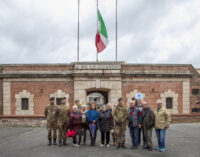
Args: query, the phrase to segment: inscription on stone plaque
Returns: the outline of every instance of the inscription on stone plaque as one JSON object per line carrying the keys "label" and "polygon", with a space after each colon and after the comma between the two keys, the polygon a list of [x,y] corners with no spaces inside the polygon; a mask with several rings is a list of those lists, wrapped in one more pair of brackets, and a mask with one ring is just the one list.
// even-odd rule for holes
{"label": "inscription on stone plaque", "polygon": [[103,69],[107,70],[105,69],[110,70],[117,70],[121,69],[121,65],[117,64],[112,65],[106,64],[100,65],[102,64],[77,64],[76,66],[75,64],[75,69],[90,69],[88,70],[93,69],[101,69],[99,70]]}

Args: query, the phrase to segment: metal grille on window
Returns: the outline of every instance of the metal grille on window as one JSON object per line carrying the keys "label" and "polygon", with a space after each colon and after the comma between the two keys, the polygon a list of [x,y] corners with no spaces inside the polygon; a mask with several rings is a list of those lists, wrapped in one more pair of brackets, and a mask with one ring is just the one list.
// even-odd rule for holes
{"label": "metal grille on window", "polygon": [[57,105],[61,105],[61,99],[63,98],[56,98],[56,103]]}
{"label": "metal grille on window", "polygon": [[168,109],[172,109],[173,107],[173,98],[169,97],[167,98],[166,99],[166,108]]}
{"label": "metal grille on window", "polygon": [[192,95],[199,95],[200,93],[200,89],[192,89]]}
{"label": "metal grille on window", "polygon": [[21,101],[21,109],[24,110],[28,110],[29,108],[29,99],[27,98],[22,98]]}

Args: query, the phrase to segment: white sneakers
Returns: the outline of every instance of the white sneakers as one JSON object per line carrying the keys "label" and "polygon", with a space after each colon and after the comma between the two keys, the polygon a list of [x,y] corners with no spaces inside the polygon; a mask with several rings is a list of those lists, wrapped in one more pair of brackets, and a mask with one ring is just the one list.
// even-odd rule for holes
{"label": "white sneakers", "polygon": [[75,147],[79,147],[79,145],[77,144],[73,144],[75,143],[71,144]]}
{"label": "white sneakers", "polygon": [[[100,144],[100,147],[104,147],[104,145],[102,144]],[[109,143],[108,145],[107,143],[106,147],[110,147]]]}

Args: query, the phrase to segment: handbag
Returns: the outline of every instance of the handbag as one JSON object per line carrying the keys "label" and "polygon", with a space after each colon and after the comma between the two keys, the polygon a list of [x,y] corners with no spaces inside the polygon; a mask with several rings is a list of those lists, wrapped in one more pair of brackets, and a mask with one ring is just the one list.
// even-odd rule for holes
{"label": "handbag", "polygon": [[70,130],[72,131],[68,131],[66,135],[68,137],[74,137],[76,133],[75,132],[74,130]]}

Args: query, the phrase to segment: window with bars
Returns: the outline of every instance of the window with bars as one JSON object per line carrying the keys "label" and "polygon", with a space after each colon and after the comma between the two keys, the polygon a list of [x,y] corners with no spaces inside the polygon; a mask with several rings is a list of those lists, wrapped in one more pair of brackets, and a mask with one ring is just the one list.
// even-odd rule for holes
{"label": "window with bars", "polygon": [[27,98],[22,98],[21,101],[21,109],[24,110],[28,110],[29,108],[29,99]]}
{"label": "window with bars", "polygon": [[200,89],[192,89],[192,95],[200,95]]}
{"label": "window with bars", "polygon": [[173,98],[171,97],[167,97],[166,100],[166,108],[168,109],[172,109],[173,107]]}

